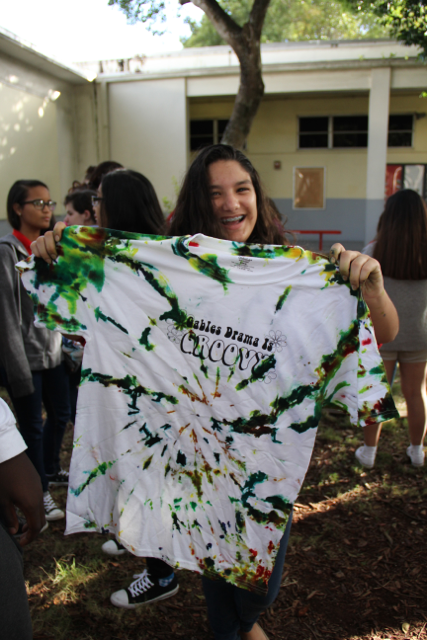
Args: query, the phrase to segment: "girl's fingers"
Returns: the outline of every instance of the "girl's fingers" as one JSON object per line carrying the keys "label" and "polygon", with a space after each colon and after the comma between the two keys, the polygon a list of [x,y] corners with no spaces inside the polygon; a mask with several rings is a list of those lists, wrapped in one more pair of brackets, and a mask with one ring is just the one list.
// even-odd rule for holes
{"label": "girl's fingers", "polygon": [[48,231],[42,236],[41,236],[35,241],[31,245],[31,250],[35,256],[43,259],[50,264],[54,260],[57,258],[57,254],[56,249],[55,242],[52,231]]}
{"label": "girl's fingers", "polygon": [[358,252],[352,251],[347,251],[345,250],[340,253],[339,258],[339,268],[340,272],[344,279],[345,280],[349,280],[350,272],[352,268],[352,263],[359,258],[358,257],[362,255]]}
{"label": "girl's fingers", "polygon": [[340,254],[345,251],[345,249],[343,245],[339,243],[334,243],[331,248],[329,252],[329,261],[334,264],[336,264],[339,262]]}
{"label": "girl's fingers", "polygon": [[61,239],[63,231],[66,227],[65,223],[61,221],[60,221],[55,224],[53,231],[55,242],[59,242]]}
{"label": "girl's fingers", "polygon": [[50,264],[53,261],[57,258],[56,242],[59,242],[62,236],[62,233],[66,225],[62,221],[55,224],[53,231],[48,231],[31,244],[31,250],[35,256],[43,259]]}

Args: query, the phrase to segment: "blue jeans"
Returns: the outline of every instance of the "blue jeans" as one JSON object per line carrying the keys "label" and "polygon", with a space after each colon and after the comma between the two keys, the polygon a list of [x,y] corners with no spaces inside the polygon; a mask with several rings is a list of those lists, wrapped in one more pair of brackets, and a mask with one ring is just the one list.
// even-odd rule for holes
{"label": "blue jeans", "polygon": [[208,609],[208,616],[211,628],[214,634],[215,640],[239,640],[239,631],[246,632],[250,631],[261,613],[273,603],[279,591],[285,557],[289,539],[292,519],[292,510],[281,542],[274,566],[268,585],[268,590],[266,594],[262,594],[237,587],[221,579],[217,580],[211,580],[202,576],[202,582]]}
{"label": "blue jeans", "polygon": [[[17,398],[14,397],[5,377],[3,369],[0,381],[6,388],[13,403],[21,433],[28,448],[26,452],[39,474],[42,482],[43,491],[48,491],[48,480],[45,474],[52,474],[60,468],[59,456],[63,435],[70,416],[68,377],[63,362],[55,368],[32,372],[34,388],[34,392],[29,395]],[[47,418],[43,423],[42,412],[42,402],[46,410]]]}

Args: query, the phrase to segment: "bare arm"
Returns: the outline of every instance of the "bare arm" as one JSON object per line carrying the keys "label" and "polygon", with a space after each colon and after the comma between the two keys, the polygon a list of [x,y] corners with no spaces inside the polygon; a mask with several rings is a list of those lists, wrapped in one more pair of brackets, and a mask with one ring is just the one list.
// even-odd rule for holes
{"label": "bare arm", "polygon": [[43,501],[43,493],[39,475],[24,451],[16,456],[5,461],[0,464],[0,505],[6,525],[12,536],[18,532],[18,521],[15,506],[20,508],[26,519],[22,535],[19,541],[21,546],[25,546],[37,536],[45,522],[45,515]]}
{"label": "bare arm", "polygon": [[339,265],[340,272],[345,280],[349,280],[353,289],[361,288],[365,300],[369,308],[378,343],[386,343],[392,341],[397,335],[399,328],[399,322],[397,312],[384,287],[384,280],[379,262],[367,255],[354,251],[346,251],[341,244],[335,243],[330,250],[330,261]]}

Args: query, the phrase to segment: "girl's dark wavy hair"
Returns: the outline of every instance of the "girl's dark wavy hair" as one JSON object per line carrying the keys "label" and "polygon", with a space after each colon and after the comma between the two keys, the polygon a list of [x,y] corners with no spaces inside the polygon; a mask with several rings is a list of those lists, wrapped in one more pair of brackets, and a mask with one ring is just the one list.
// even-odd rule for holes
{"label": "girl's dark wavy hair", "polygon": [[64,201],[64,205],[71,204],[75,211],[82,214],[86,211],[90,211],[90,218],[92,223],[96,224],[92,202],[92,197],[97,195],[95,191],[87,189],[77,189],[66,195]]}
{"label": "girl's dark wavy hair", "polygon": [[[41,181],[37,180],[26,180],[22,179],[15,182],[10,189],[7,198],[7,217],[9,222],[13,229],[19,231],[21,226],[21,218],[14,210],[13,205],[16,204],[22,205],[27,199],[28,195],[28,190],[31,188],[40,186],[48,189],[47,185]],[[52,230],[56,222],[53,213],[52,215],[49,230]]]}
{"label": "girl's dark wavy hair", "polygon": [[240,151],[228,145],[217,144],[202,149],[192,163],[184,179],[178,198],[177,203],[168,232],[172,235],[192,235],[200,232],[210,237],[222,238],[222,233],[219,222],[214,214],[209,189],[208,167],[212,164],[219,161],[236,161],[249,175],[256,193],[257,211],[257,220],[251,236],[247,239],[247,243],[278,244],[286,244],[283,228],[277,221],[277,212],[273,208],[265,192],[258,173],[248,158]]}
{"label": "girl's dark wavy hair", "polygon": [[101,183],[102,192],[101,211],[101,226],[116,230],[155,235],[162,232],[164,224],[164,217],[154,189],[150,181],[143,175],[135,171],[126,169],[119,169],[104,176]]}
{"label": "girl's dark wavy hair", "polygon": [[376,241],[373,257],[379,261],[384,275],[395,279],[408,280],[414,280],[427,279],[427,205],[418,193],[410,189],[403,189],[389,197],[378,223]]}

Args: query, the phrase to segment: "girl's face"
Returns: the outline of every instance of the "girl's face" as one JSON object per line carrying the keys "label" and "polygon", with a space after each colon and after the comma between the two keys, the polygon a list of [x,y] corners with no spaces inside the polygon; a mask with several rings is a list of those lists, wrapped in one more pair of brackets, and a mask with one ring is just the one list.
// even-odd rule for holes
{"label": "girl's face", "polygon": [[88,211],[81,213],[75,210],[72,203],[67,203],[65,206],[66,211],[66,215],[64,219],[64,223],[68,226],[75,225],[87,225],[90,220],[90,212]]}
{"label": "girl's face", "polygon": [[[25,204],[20,205],[16,204],[14,207],[20,218],[21,222],[20,231],[27,236],[39,233],[49,228],[53,212],[46,204],[51,200],[47,187],[37,186],[29,188],[25,200]],[[42,208],[36,207],[33,202],[38,200],[44,203]]]}
{"label": "girl's face", "polygon": [[236,160],[220,160],[208,166],[209,191],[214,212],[220,223],[223,239],[239,242],[246,242],[254,229],[257,219],[257,206],[255,190],[250,176]]}

